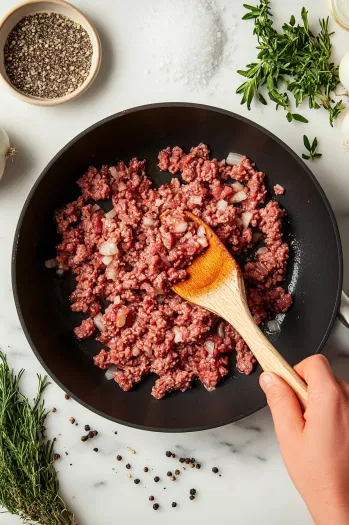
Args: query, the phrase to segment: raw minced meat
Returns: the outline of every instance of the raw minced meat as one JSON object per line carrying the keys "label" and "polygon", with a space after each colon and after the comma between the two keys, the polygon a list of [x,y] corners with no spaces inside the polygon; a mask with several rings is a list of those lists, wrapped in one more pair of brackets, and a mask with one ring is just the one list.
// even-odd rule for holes
{"label": "raw minced meat", "polygon": [[[243,340],[233,327],[215,315],[184,300],[171,291],[171,285],[186,278],[186,268],[207,244],[205,234],[183,213],[186,209],[200,217],[213,229],[235,257],[246,252],[249,256],[243,268],[249,307],[257,324],[278,312],[286,312],[292,303],[291,297],[282,286],[286,274],[289,249],[282,237],[282,219],[286,214],[273,199],[265,205],[266,195],[263,174],[245,156],[239,166],[227,166],[223,160],[211,159],[206,145],[200,144],[187,154],[179,147],[169,147],[159,152],[158,165],[161,170],[180,175],[185,183],[177,178],[155,190],[146,174],[146,163],[135,158],[127,165],[121,161],[111,167],[103,166],[99,171],[92,166],[78,182],[83,195],[57,212],[56,220],[62,241],[57,248],[57,258],[61,269],[71,271],[76,277],[76,287],[70,298],[72,310],[86,314],[86,319],[75,330],[75,336],[81,339],[95,336],[105,347],[93,360],[102,370],[115,365],[114,379],[127,392],[148,373],[159,375],[151,393],[158,399],[175,390],[186,391],[197,377],[210,392],[229,371],[228,354],[236,350],[237,368],[246,375],[252,371],[255,359]],[[110,198],[112,209],[107,214],[94,202]]]}

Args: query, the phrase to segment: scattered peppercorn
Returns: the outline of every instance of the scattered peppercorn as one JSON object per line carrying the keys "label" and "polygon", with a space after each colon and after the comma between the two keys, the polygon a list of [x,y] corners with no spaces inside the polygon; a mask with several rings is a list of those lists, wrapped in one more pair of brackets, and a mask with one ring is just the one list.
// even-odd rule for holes
{"label": "scattered peppercorn", "polygon": [[85,425],[84,429],[85,429],[86,432],[89,432],[90,430],[90,426],[89,425]]}
{"label": "scattered peppercorn", "polygon": [[171,457],[172,455],[173,454],[169,451],[166,451],[166,455],[167,457]]}
{"label": "scattered peppercorn", "polygon": [[185,462],[185,458],[180,458],[179,461],[180,463],[184,463]]}
{"label": "scattered peppercorn", "polygon": [[172,502],[172,506],[173,508],[177,507],[177,503],[176,502]]}
{"label": "scattered peppercorn", "polygon": [[172,476],[172,472],[170,471],[168,471],[167,474],[168,477]]}
{"label": "scattered peppercorn", "polygon": [[173,452],[172,454],[172,458],[176,458],[176,456]]}
{"label": "scattered peppercorn", "polygon": [[195,464],[193,463],[191,463],[190,466],[190,468],[195,468]]}
{"label": "scattered peppercorn", "polygon": [[185,461],[186,464],[189,464],[190,462],[190,458],[186,458]]}
{"label": "scattered peppercorn", "polygon": [[212,472],[216,474],[217,472],[218,474],[218,470],[219,471],[217,467],[213,467],[212,470]]}
{"label": "scattered peppercorn", "polygon": [[117,431],[114,431],[114,434],[117,435]]}
{"label": "scattered peppercorn", "polygon": [[122,459],[122,456],[121,455],[117,455],[116,459],[119,461],[123,460]]}
{"label": "scattered peppercorn", "polygon": [[92,439],[95,435],[94,431],[89,431],[88,434],[88,438]]}
{"label": "scattered peppercorn", "polygon": [[194,495],[190,495],[189,498],[191,501],[195,499],[195,496]]}
{"label": "scattered peppercorn", "polygon": [[175,473],[177,476],[180,475],[180,471],[177,469],[175,472]]}
{"label": "scattered peppercorn", "polygon": [[155,476],[154,479],[154,480],[156,483],[161,479],[157,476]]}
{"label": "scattered peppercorn", "polygon": [[74,424],[75,422],[75,418],[74,417],[70,417],[69,421],[70,421],[71,424]]}
{"label": "scattered peppercorn", "polygon": [[136,484],[139,484],[140,482],[140,478],[139,480],[138,478],[134,480],[135,485]]}
{"label": "scattered peppercorn", "polygon": [[150,471],[149,470],[148,467],[144,467],[143,471],[146,472]]}
{"label": "scattered peppercorn", "polygon": [[196,466],[197,469],[200,469],[201,468],[201,464],[197,463]]}
{"label": "scattered peppercorn", "polygon": [[60,459],[61,455],[60,457],[60,454],[56,453],[54,455],[54,459],[55,461],[59,459]]}
{"label": "scattered peppercorn", "polygon": [[132,478],[132,474],[129,473],[127,474],[128,478]]}
{"label": "scattered peppercorn", "polygon": [[57,410],[54,406],[51,410],[54,414]]}
{"label": "scattered peppercorn", "polygon": [[190,489],[190,495],[195,495],[196,493],[196,489]]}
{"label": "scattered peppercorn", "polygon": [[65,455],[68,456],[68,452],[65,452]]}
{"label": "scattered peppercorn", "polygon": [[158,502],[157,504],[156,502],[153,506],[154,511],[155,510],[158,510],[159,506]]}
{"label": "scattered peppercorn", "polygon": [[196,462],[195,458],[191,458],[190,461],[192,463],[196,463]]}
{"label": "scattered peppercorn", "polygon": [[70,395],[66,393],[65,395],[65,399],[68,400],[70,399]]}
{"label": "scattered peppercorn", "polygon": [[149,501],[154,501],[154,496],[150,495],[149,497]]}
{"label": "scattered peppercorn", "polygon": [[170,479],[171,481],[175,481],[176,479],[176,477],[175,476],[171,476]]}
{"label": "scattered peppercorn", "polygon": [[88,436],[86,435],[87,436],[82,436],[81,439],[81,441],[86,442],[88,440]]}
{"label": "scattered peppercorn", "polygon": [[136,453],[136,451],[132,449],[131,452],[134,456]]}
{"label": "scattered peppercorn", "polygon": [[95,437],[96,436],[98,435],[98,431],[96,430],[93,431]]}
{"label": "scattered peppercorn", "polygon": [[126,469],[129,469],[127,470],[131,469],[131,465],[129,463],[127,464],[126,465]]}

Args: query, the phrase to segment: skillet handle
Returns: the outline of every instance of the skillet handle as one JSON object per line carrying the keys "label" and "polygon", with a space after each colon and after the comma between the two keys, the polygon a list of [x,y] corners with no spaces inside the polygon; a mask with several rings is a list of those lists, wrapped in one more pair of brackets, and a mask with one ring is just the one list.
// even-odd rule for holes
{"label": "skillet handle", "polygon": [[340,306],[338,314],[339,318],[346,327],[349,328],[349,297],[342,291],[341,303]]}

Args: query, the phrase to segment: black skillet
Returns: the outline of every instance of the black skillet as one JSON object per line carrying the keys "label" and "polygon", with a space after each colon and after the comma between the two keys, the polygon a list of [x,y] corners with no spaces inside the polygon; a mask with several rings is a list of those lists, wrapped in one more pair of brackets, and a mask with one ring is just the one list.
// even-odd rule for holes
{"label": "black skillet", "polygon": [[264,406],[265,398],[258,384],[259,367],[248,377],[235,370],[210,394],[199,383],[185,393],[175,392],[159,402],[149,395],[156,376],[150,376],[129,393],[123,392],[114,381],[106,380],[102,371],[93,365],[92,358],[99,350],[99,344],[93,341],[79,343],[72,333],[83,317],[70,311],[68,297],[74,286],[72,277],[57,278],[55,271],[44,268],[44,261],[55,256],[55,246],[59,241],[53,220],[54,210],[75,199],[79,193],[76,181],[90,165],[115,164],[118,159],[129,159],[134,156],[147,159],[149,175],[157,186],[171,179],[170,175],[160,172],[156,165],[158,151],[169,145],[179,145],[187,150],[201,142],[208,143],[215,157],[224,158],[231,151],[248,155],[267,175],[266,182],[269,192],[277,182],[286,188],[286,194],[278,198],[289,214],[285,226],[286,237],[291,243],[291,257],[287,281],[293,291],[294,305],[283,320],[281,333],[270,337],[278,350],[292,365],[321,350],[330,332],[337,314],[342,286],[342,261],[340,241],[333,212],[320,186],[310,171],[294,152],[271,133],[250,121],[232,113],[216,108],[192,104],[169,103],[145,106],[116,114],[94,125],[75,138],[56,155],[41,175],[31,191],[21,214],[14,242],[12,274],[15,299],[22,327],[34,352],[51,377],[78,401],[98,414],[120,423],[148,430],[183,432],[216,427],[242,418]]}

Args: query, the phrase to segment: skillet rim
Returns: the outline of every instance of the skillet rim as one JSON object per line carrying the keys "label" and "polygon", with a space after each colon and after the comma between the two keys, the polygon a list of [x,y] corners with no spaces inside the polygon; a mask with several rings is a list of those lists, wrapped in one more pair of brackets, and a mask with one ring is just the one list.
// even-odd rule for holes
{"label": "skillet rim", "polygon": [[123,421],[106,414],[90,405],[66,388],[47,365],[32,341],[23,316],[18,293],[16,269],[18,243],[23,222],[30,202],[37,188],[55,162],[74,144],[90,132],[106,123],[128,114],[152,109],[173,107],[180,108],[189,108],[215,112],[241,121],[255,128],[276,142],[294,158],[310,178],[318,191],[324,203],[333,227],[336,242],[339,267],[338,276],[338,284],[334,306],[329,324],[321,341],[314,355],[321,352],[333,328],[339,310],[343,279],[343,257],[341,241],[337,223],[333,210],[325,193],[317,179],[308,167],[302,160],[290,147],[274,134],[262,126],[243,116],[227,110],[213,106],[188,102],[162,102],[143,105],[120,111],[93,124],[78,134],[57,152],[41,173],[30,190],[26,198],[17,223],[11,257],[11,274],[12,288],[17,312],[22,329],[30,346],[38,360],[49,376],[66,392],[81,405],[104,418],[125,426],[146,431],[166,433],[182,433],[202,431],[227,425],[253,414],[266,406],[266,401],[256,407],[237,416],[222,420],[214,424],[185,428],[172,429],[146,426]]}

